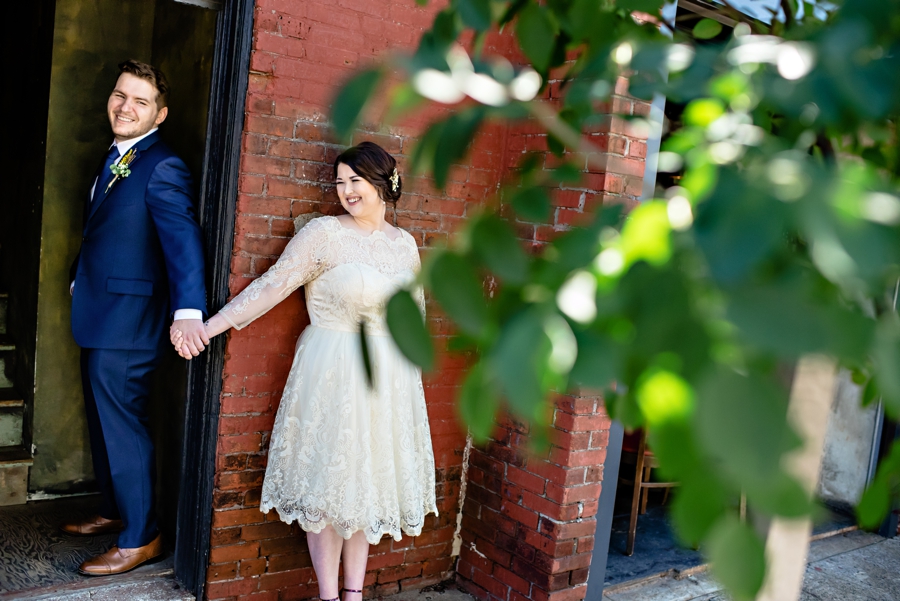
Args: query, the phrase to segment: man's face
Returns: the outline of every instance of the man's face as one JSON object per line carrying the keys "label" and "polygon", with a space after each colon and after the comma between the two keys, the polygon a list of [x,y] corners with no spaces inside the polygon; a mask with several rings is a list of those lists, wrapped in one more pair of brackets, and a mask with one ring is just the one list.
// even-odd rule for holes
{"label": "man's face", "polygon": [[128,73],[122,73],[119,77],[115,87],[108,100],[107,109],[109,119],[116,141],[120,142],[142,136],[163,122],[167,115],[167,107],[159,109],[156,102],[158,92],[150,82]]}

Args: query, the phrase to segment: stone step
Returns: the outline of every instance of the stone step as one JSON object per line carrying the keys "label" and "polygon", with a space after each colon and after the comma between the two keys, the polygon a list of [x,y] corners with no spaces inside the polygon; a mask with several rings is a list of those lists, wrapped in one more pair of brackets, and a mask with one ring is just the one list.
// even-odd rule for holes
{"label": "stone step", "polygon": [[7,447],[17,447],[23,444],[24,413],[25,405],[21,395],[17,395],[13,389],[0,389],[0,448]]}
{"label": "stone step", "polygon": [[0,449],[0,506],[7,506],[24,504],[27,500],[27,491],[29,471],[33,461],[30,452],[20,446]]}
{"label": "stone step", "polygon": [[8,293],[0,292],[0,335],[6,334],[8,331],[7,321],[9,300]]}

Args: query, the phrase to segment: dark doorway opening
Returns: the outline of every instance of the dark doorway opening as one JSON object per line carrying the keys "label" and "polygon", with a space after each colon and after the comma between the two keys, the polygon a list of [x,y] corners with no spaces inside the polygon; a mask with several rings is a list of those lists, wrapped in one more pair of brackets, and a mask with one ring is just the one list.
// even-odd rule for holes
{"label": "dark doorway opening", "polygon": [[[158,65],[171,82],[169,117],[160,129],[164,140],[185,160],[194,175],[208,258],[209,308],[221,307],[226,298],[243,110],[246,95],[253,10],[253,0],[156,0],[124,4],[116,0],[41,0],[7,6],[8,23],[14,23],[3,40],[2,59],[9,86],[2,100],[9,118],[3,134],[0,168],[7,190],[0,205],[0,513],[26,528],[1,534],[37,541],[56,516],[86,511],[94,489],[77,367],[77,352],[69,331],[67,271],[80,242],[82,200],[98,156],[111,139],[104,107],[120,61],[131,57]],[[208,558],[214,453],[223,353],[221,345],[188,366],[173,356],[161,366],[153,389],[152,418],[158,461],[157,495],[161,526],[171,552],[163,567],[201,598]],[[35,572],[34,577],[0,580],[0,595],[53,584]],[[37,564],[23,551],[4,555],[3,565],[13,568]],[[85,557],[97,554],[91,545],[84,545]],[[41,545],[24,545],[36,553]]]}

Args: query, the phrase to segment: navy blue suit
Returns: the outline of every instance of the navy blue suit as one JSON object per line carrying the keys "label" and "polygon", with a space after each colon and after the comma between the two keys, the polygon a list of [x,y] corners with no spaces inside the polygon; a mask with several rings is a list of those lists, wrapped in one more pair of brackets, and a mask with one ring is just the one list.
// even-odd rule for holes
{"label": "navy blue suit", "polygon": [[167,346],[167,334],[172,312],[177,309],[199,309],[206,313],[204,261],[200,230],[195,211],[190,175],[184,163],[160,140],[157,131],[137,143],[129,177],[120,179],[106,192],[113,173],[99,173],[93,197],[86,203],[82,247],[72,267],[73,293],[71,322],[74,339],[82,349],[82,375],[95,475],[104,498],[100,514],[109,519],[121,518],[126,526],[117,543],[121,549],[147,545],[157,534],[153,491],[155,475],[154,450],[148,428],[147,407],[150,377]]}

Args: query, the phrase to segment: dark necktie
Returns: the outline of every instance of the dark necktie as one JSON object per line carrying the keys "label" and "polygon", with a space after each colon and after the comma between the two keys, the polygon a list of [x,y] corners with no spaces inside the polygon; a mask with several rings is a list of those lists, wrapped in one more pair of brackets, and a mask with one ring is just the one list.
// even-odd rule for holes
{"label": "dark necktie", "polygon": [[101,190],[101,186],[105,186],[112,177],[112,173],[110,168],[120,156],[118,148],[116,144],[113,144],[109,150],[105,160],[104,164],[98,177],[94,191],[93,198],[95,198],[106,189]]}

